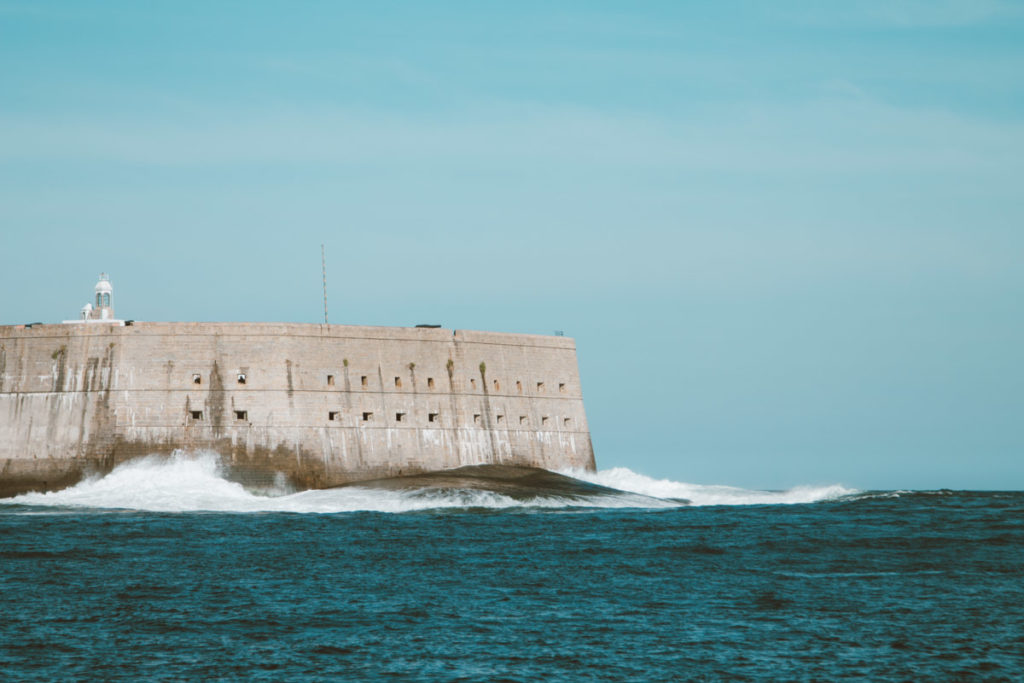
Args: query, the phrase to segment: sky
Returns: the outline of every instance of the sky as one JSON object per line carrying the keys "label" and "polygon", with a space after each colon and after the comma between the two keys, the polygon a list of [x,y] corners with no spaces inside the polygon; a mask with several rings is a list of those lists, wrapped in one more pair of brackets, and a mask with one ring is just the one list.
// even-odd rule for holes
{"label": "sky", "polygon": [[441,324],[448,327],[574,336],[598,468],[626,467],[653,477],[760,488],[837,483],[861,489],[1024,489],[1024,3],[992,0],[799,2],[188,2],[0,2],[0,324],[71,319],[88,299],[100,270],[110,273],[119,317],[147,320],[319,322],[322,318],[320,244],[326,245],[330,322],[375,325]]}

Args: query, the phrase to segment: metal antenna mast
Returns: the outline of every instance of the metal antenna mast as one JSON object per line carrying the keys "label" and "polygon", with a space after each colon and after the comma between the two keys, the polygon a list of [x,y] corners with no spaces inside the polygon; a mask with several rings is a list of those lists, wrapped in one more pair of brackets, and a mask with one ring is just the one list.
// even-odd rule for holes
{"label": "metal antenna mast", "polygon": [[325,247],[323,243],[321,244],[322,260],[323,292],[324,308],[324,323],[328,325],[328,311],[327,298],[326,275]]}

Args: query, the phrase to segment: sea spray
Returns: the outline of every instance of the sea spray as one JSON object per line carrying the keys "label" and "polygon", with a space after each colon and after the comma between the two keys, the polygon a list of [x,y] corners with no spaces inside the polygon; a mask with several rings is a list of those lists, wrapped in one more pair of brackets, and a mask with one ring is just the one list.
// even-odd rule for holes
{"label": "sea spray", "polygon": [[760,491],[720,485],[703,485],[652,478],[623,467],[618,467],[594,472],[575,470],[564,470],[563,474],[589,482],[615,489],[661,499],[685,500],[694,506],[721,505],[803,504],[835,499],[859,493],[858,491],[837,485],[815,487],[805,486],[796,487],[783,491]]}
{"label": "sea spray", "polygon": [[680,504],[675,501],[664,501],[626,493],[582,499],[568,496],[542,495],[516,499],[498,492],[478,489],[420,488],[392,490],[355,486],[290,492],[284,483],[272,489],[249,490],[239,483],[226,479],[219,455],[208,451],[189,453],[177,451],[170,456],[150,456],[121,464],[106,476],[89,478],[70,488],[55,492],[23,494],[4,502],[11,504],[65,508],[119,509],[158,512],[238,512],[338,513],[362,511],[396,513],[455,508],[505,509],[510,508],[615,508],[674,507]]}
{"label": "sea spray", "polygon": [[74,509],[87,508],[134,510],[158,512],[236,512],[340,513],[362,511],[395,513],[450,509],[550,509],[669,508],[690,505],[724,505],[806,503],[827,500],[855,493],[843,487],[797,488],[782,492],[751,491],[725,486],[704,486],[651,478],[620,467],[593,473],[573,471],[568,476],[615,490],[591,495],[524,489],[507,496],[507,491],[488,490],[486,486],[469,488],[432,486],[401,488],[373,488],[372,484],[293,492],[282,478],[270,489],[250,489],[227,478],[219,455],[209,451],[191,453],[177,451],[170,456],[150,456],[121,464],[105,476],[89,478],[70,488],[54,492],[24,494],[4,502],[8,504]]}

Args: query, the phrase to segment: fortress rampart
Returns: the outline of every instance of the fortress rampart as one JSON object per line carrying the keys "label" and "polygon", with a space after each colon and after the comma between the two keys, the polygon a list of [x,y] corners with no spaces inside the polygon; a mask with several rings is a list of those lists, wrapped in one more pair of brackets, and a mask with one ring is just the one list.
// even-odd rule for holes
{"label": "fortress rampart", "polygon": [[571,338],[438,329],[256,323],[138,323],[127,324],[0,326],[0,495],[63,488],[91,473],[103,473],[130,458],[182,449],[211,449],[221,454],[233,477],[249,483],[269,482],[280,471],[297,487],[321,488],[357,481],[482,464],[504,464],[547,468],[595,468],[582,397],[574,342]]}

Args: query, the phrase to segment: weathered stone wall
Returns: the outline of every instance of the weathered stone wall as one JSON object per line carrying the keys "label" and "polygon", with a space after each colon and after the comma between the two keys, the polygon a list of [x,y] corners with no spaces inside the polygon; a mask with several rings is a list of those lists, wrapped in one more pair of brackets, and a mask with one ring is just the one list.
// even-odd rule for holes
{"label": "weathered stone wall", "polygon": [[132,325],[48,325],[0,327],[0,495],[67,486],[90,472],[105,472],[126,459],[180,448],[217,450],[239,479],[256,483],[282,471],[298,486],[323,487],[355,481],[479,464],[510,464],[548,468],[595,467],[583,403],[574,344],[570,338],[432,329],[250,323],[136,323]]}

